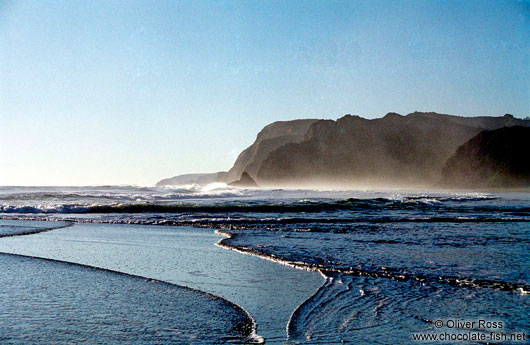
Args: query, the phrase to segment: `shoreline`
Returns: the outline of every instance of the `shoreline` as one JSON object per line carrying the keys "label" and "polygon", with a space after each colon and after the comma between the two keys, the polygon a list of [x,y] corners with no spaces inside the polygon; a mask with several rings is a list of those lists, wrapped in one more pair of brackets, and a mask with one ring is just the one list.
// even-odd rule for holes
{"label": "shoreline", "polygon": [[[58,219],[53,217],[25,216],[23,217],[0,215],[0,220],[27,221],[66,222],[71,223],[67,227],[77,224],[96,224],[149,226],[166,227],[191,227],[197,229],[210,229],[216,234],[225,236],[214,244],[221,248],[256,257],[296,269],[314,272],[318,272],[325,280],[329,277],[326,272],[330,274],[337,273],[359,276],[369,276],[377,278],[384,278],[402,281],[414,280],[420,283],[424,283],[428,281],[471,288],[488,288],[496,290],[516,292],[525,295],[530,294],[530,285],[520,283],[463,277],[443,276],[432,276],[421,274],[408,274],[392,272],[392,268],[382,267],[377,271],[368,271],[351,268],[338,268],[298,261],[287,260],[271,254],[239,246],[232,245],[224,242],[232,239],[237,235],[218,227],[222,224],[208,223],[196,223],[170,224],[154,222],[124,222],[117,220],[106,220],[75,218],[76,217]],[[458,223],[477,222],[477,220],[463,219],[450,219],[451,223]],[[506,222],[505,219],[489,219],[478,221],[493,222]],[[37,232],[34,234],[65,228],[59,227]],[[433,219],[429,221],[444,223],[446,219]],[[514,222],[528,222],[529,220],[515,218]],[[5,236],[0,237],[12,237],[33,234],[33,233]],[[400,222],[400,219],[385,220],[385,222]],[[380,221],[376,219],[369,222],[379,223]],[[417,219],[418,222],[425,222],[425,219]],[[229,226],[231,224],[223,224]]]}
{"label": "shoreline", "polygon": [[301,261],[292,261],[280,258],[272,254],[262,252],[244,247],[224,243],[225,240],[233,239],[236,235],[222,230],[216,229],[215,233],[226,236],[215,245],[241,253],[257,257],[297,269],[308,271],[312,271],[320,273],[325,279],[329,279],[333,273],[344,274],[354,276],[359,276],[390,279],[398,281],[415,281],[421,284],[425,284],[430,282],[434,282],[442,284],[455,285],[468,288],[485,288],[502,291],[507,291],[524,295],[530,294],[530,285],[518,283],[472,278],[467,278],[447,276],[430,276],[422,274],[409,274],[392,272],[390,268],[385,267],[381,267],[379,271],[367,271],[351,268],[334,268],[316,264],[312,264]]}
{"label": "shoreline", "polygon": [[[219,227],[222,224],[208,223],[196,223],[170,224],[155,222],[124,222],[117,220],[106,220],[75,218],[60,218],[32,216],[21,217],[0,215],[0,220],[27,221],[66,222],[71,224],[64,227],[52,228],[43,231],[31,232],[18,235],[0,236],[0,238],[22,236],[66,228],[76,224],[127,225],[169,227],[191,227],[197,229],[210,229],[216,234],[225,236],[214,244],[221,248],[252,256],[296,269],[314,272],[318,272],[324,279],[330,278],[326,273],[331,274],[335,273],[359,276],[366,276],[404,281],[413,280],[423,284],[429,281],[437,282],[442,284],[457,285],[470,288],[488,288],[496,290],[516,292],[525,295],[530,294],[530,285],[519,283],[465,277],[441,276],[431,276],[423,274],[409,274],[392,272],[392,268],[382,267],[377,271],[368,271],[352,268],[338,268],[298,261],[293,261],[277,257],[273,254],[266,253],[244,247],[224,243],[237,235]],[[477,222],[478,220],[463,219],[450,219],[450,223],[458,223]],[[506,219],[486,219],[478,222],[506,222]],[[446,219],[433,219],[429,221],[444,223]],[[418,219],[414,221],[408,219],[407,222],[425,222],[425,219]],[[529,222],[525,219],[514,219],[513,222]],[[385,220],[385,222],[400,222],[400,219]],[[368,222],[379,224],[379,220],[375,219]],[[223,224],[229,226],[231,224]]]}
{"label": "shoreline", "polygon": [[[216,245],[220,240],[214,228],[207,231],[203,228],[168,227],[120,224],[122,225],[81,223],[64,231],[49,232],[32,236],[23,236],[0,239],[0,252],[6,252],[2,246],[11,250],[7,254],[38,258],[120,273],[184,287],[218,297],[228,302],[249,317],[251,325],[246,326],[251,329],[248,338],[248,343],[284,343],[289,319],[296,308],[315,292],[316,288],[323,284],[319,278],[317,283],[312,277],[303,278],[313,282],[301,291],[291,294],[297,289],[291,284],[300,280],[291,268],[281,269],[282,265],[273,264],[264,266],[262,258],[248,260],[249,256],[224,254],[231,253],[221,246]],[[204,254],[212,252],[208,247],[219,248],[218,254],[206,260],[200,258],[202,253],[195,248],[189,249],[190,259],[202,261],[206,264],[211,261],[221,263],[214,258],[235,258],[225,263],[232,269],[218,268],[214,265],[204,272],[206,276],[214,271],[226,271],[218,273],[219,278],[205,278],[189,275],[191,269],[200,271],[201,267],[189,266],[193,261],[181,267],[178,261],[176,267],[170,264],[173,260],[169,258],[165,264],[159,261],[163,268],[151,266],[150,249],[138,249],[148,256],[141,260],[125,255],[121,261],[110,258],[105,254],[109,249],[99,253],[99,258],[91,253],[91,246],[104,247],[109,243],[101,243],[98,236],[92,237],[91,231],[103,233],[106,228],[109,236],[116,236],[125,241],[121,246],[128,243],[135,244],[137,239],[135,236],[140,232],[148,238],[145,243],[152,243],[155,251],[159,244],[148,239],[154,233],[161,233],[176,239],[168,246],[184,247],[188,243],[199,245],[196,241],[200,239],[200,246],[208,250]],[[267,267],[266,277],[277,276],[265,285],[254,278],[254,270],[228,263],[234,260],[243,263],[253,263],[262,270]],[[271,311],[263,310],[259,305],[260,301],[269,304],[279,286],[288,300],[284,301],[280,298],[271,305],[261,304]],[[270,314],[279,302],[286,302],[286,306],[281,306],[278,315]],[[248,289],[247,279],[254,279],[254,288]],[[80,237],[81,242],[74,238],[79,234],[92,240],[88,242]],[[285,286],[280,281],[284,275],[289,280]],[[211,284],[222,277],[222,286]],[[285,322],[278,323],[282,315],[285,315]],[[203,241],[209,238],[215,238],[215,242]],[[283,330],[272,328],[275,323]],[[303,298],[296,298],[308,290]],[[164,254],[157,253],[158,257],[165,258]],[[65,244],[72,247],[72,249],[64,248]],[[164,273],[166,269],[174,272]],[[180,260],[190,260],[183,258],[179,255]],[[142,267],[138,267],[135,262],[139,263]],[[178,243],[186,239],[184,244]],[[122,237],[121,229],[125,230]],[[146,261],[145,266],[140,261]],[[315,285],[315,291],[310,287]],[[238,297],[233,294],[243,294]],[[253,302],[248,305],[245,301]],[[293,307],[288,306],[294,302]],[[260,274],[259,269],[255,274]]]}

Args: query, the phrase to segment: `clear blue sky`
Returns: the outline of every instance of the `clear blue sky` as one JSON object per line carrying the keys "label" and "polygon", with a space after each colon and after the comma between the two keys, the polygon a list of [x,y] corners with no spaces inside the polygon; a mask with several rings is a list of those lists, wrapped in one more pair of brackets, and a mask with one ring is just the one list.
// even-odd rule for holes
{"label": "clear blue sky", "polygon": [[260,128],[273,121],[312,117],[334,119],[348,113],[374,118],[392,111],[404,114],[415,111],[431,111],[468,116],[512,114],[517,117],[530,116],[529,1],[252,1],[0,1],[0,185],[153,184],[159,179],[186,172],[210,172],[229,169],[238,153],[252,142]]}

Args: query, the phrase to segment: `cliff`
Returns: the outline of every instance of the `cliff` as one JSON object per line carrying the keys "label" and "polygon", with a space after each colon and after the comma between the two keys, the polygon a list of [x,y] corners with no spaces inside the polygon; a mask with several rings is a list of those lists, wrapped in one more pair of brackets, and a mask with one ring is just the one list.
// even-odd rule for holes
{"label": "cliff", "polygon": [[171,178],[164,179],[156,183],[157,187],[172,185],[179,185],[194,184],[205,185],[215,182],[221,182],[230,183],[235,182],[241,179],[243,173],[246,172],[253,181],[255,180],[258,170],[263,162],[271,152],[284,145],[290,143],[297,143],[302,141],[311,124],[317,121],[316,119],[301,119],[303,120],[282,121],[278,121],[265,126],[258,134],[253,144],[240,153],[233,166],[228,172],[223,172],[204,174],[188,174],[175,176]]}
{"label": "cliff", "polygon": [[347,187],[425,187],[434,185],[440,182],[444,165],[459,147],[482,131],[514,126],[530,127],[530,119],[518,119],[508,114],[501,117],[465,117],[427,112],[415,112],[404,116],[396,113],[389,113],[382,118],[366,119],[359,116],[347,115],[335,121],[311,119],[275,122],[266,126],[258,134],[254,143],[241,153],[229,171],[210,174],[183,175],[160,181],[156,186],[197,183],[202,185],[214,182],[229,183],[240,180],[244,172],[260,186],[287,186],[310,187],[326,186]]}
{"label": "cliff", "polygon": [[432,185],[440,180],[442,168],[447,160],[455,151],[461,145],[484,129],[490,130],[515,125],[530,126],[530,120],[517,119],[510,115],[499,117],[480,117],[470,118],[441,114],[416,112],[404,116],[394,113],[388,113],[385,117],[369,120],[357,116],[347,115],[335,121],[323,120],[313,122],[302,140],[297,140],[280,146],[269,154],[258,169],[256,180],[261,185],[316,186],[320,185],[355,186],[395,186],[399,187]]}
{"label": "cliff", "polygon": [[530,128],[526,127],[517,126],[513,127],[507,127],[491,131],[484,131],[475,136],[457,149],[456,153],[448,159],[442,171],[442,182],[444,186],[473,188],[486,187],[530,187]]}
{"label": "cliff", "polygon": [[247,172],[254,180],[261,165],[271,152],[286,144],[293,143],[298,143],[302,141],[310,126],[318,120],[312,119],[303,119],[305,120],[280,121],[272,123],[263,128],[258,134],[253,144],[240,153],[233,166],[227,173],[222,182],[230,182],[240,179],[243,172]]}

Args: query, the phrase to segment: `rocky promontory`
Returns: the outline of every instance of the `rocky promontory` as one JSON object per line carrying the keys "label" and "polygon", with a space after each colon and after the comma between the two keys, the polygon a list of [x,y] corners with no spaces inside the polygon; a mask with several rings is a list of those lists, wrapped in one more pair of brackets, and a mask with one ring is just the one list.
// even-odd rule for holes
{"label": "rocky promontory", "polygon": [[256,188],[260,187],[257,184],[250,176],[247,172],[243,172],[240,179],[232,182],[228,184],[229,186],[247,188]]}
{"label": "rocky promontory", "polygon": [[518,187],[530,187],[530,127],[515,126],[513,127],[506,127],[490,131],[484,131],[475,136],[458,148],[453,156],[448,159],[442,171],[442,182],[444,186],[454,187],[473,188]]}

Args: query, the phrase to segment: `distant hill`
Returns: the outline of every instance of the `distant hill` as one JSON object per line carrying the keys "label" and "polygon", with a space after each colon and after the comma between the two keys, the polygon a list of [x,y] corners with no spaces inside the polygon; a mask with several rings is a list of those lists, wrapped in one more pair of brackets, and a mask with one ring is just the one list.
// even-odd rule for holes
{"label": "distant hill", "polygon": [[156,183],[156,187],[170,186],[175,185],[192,185],[190,184],[206,185],[217,181],[224,176],[225,172],[220,172],[216,173],[207,173],[187,174],[175,176],[170,178],[164,179]]}
{"label": "distant hill", "polygon": [[447,160],[442,172],[442,183],[447,186],[475,188],[480,187],[530,187],[530,128],[526,127],[517,126],[502,128],[490,131],[483,131],[458,148],[455,154]]}

